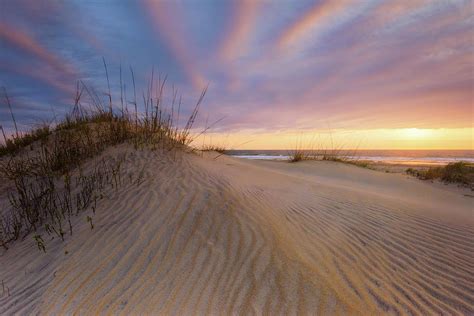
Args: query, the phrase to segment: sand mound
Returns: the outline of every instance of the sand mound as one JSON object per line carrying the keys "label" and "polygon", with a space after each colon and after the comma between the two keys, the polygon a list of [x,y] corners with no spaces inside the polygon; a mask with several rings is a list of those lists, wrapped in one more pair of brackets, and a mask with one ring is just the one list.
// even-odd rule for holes
{"label": "sand mound", "polygon": [[378,314],[382,312],[397,314],[474,314],[474,238],[473,199],[457,193],[446,191],[415,180],[335,163],[304,162],[300,164],[244,161],[227,157],[214,158],[212,154],[202,158],[192,154],[161,154],[157,152],[140,151],[128,156],[125,167],[132,172],[145,172],[142,184],[131,184],[109,192],[108,197],[99,204],[92,231],[82,215],[77,218],[74,235],[63,242],[57,240],[47,241],[47,254],[39,253],[30,238],[16,243],[0,256],[0,277],[11,294],[0,296],[0,314],[22,313],[59,314],[71,313],[148,314],[250,314]]}

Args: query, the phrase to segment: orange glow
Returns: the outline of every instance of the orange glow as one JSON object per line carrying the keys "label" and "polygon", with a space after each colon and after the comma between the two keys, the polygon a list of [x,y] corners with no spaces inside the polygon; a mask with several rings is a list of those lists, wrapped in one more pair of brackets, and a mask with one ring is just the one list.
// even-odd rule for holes
{"label": "orange glow", "polygon": [[229,134],[209,133],[196,139],[193,145],[198,147],[204,144],[219,145],[231,149],[291,149],[297,146],[307,149],[423,149],[474,149],[473,141],[474,137],[474,128],[425,129],[411,128],[402,128],[400,129],[379,129],[357,130],[335,130],[331,131],[325,130],[303,131],[283,131],[272,133],[268,132],[248,131]]}

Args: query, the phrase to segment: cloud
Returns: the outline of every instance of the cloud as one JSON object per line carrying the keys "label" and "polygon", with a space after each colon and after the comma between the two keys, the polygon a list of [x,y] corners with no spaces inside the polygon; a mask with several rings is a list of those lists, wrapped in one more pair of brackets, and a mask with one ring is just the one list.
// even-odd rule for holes
{"label": "cloud", "polygon": [[314,30],[317,26],[322,24],[326,19],[339,13],[351,2],[342,0],[336,1],[325,0],[317,3],[307,12],[299,17],[288,27],[283,31],[278,40],[277,44],[280,49],[284,49],[300,40],[310,32]]}
{"label": "cloud", "polygon": [[32,37],[26,33],[10,26],[4,23],[0,22],[0,39],[12,45],[13,47],[29,54],[33,57],[38,59],[47,64],[56,70],[65,74],[74,75],[76,72],[74,68],[55,54],[49,51],[45,48]]}
{"label": "cloud", "polygon": [[[269,131],[299,126],[306,128],[325,127],[328,122],[340,128],[379,127],[464,127],[472,125],[472,100],[472,63],[474,27],[469,1],[363,1],[356,4],[352,1],[278,1],[237,1],[217,3],[213,0],[191,1],[164,1],[146,0],[122,3],[70,2],[66,5],[62,2],[46,1],[54,5],[50,15],[28,6],[29,1],[21,0],[23,4],[7,15],[0,25],[0,40],[2,44],[0,81],[13,82],[12,95],[25,96],[25,100],[35,100],[33,93],[44,90],[35,105],[40,107],[69,93],[68,83],[77,74],[88,74],[87,82],[104,87],[102,52],[108,63],[112,90],[117,89],[119,62],[133,65],[139,94],[155,60],[163,71],[178,85],[186,104],[193,102],[198,90],[209,80],[211,85],[202,108],[216,118],[227,116],[220,130],[238,132],[242,129],[261,129]],[[104,47],[103,51],[94,48],[94,39]]]}
{"label": "cloud", "polygon": [[228,30],[225,34],[224,40],[220,48],[220,52],[218,54],[223,61],[230,61],[245,54],[246,50],[248,49],[247,45],[249,44],[249,37],[254,34],[252,32],[254,29],[258,14],[258,10],[261,5],[260,1],[248,0],[236,1],[236,7]]}
{"label": "cloud", "polygon": [[44,84],[56,91],[68,95],[72,97],[75,92],[74,86],[72,85],[73,81],[65,82],[65,80],[62,76],[50,71],[43,66],[31,67],[26,67],[22,65],[12,65],[4,63],[0,63],[0,69],[4,72],[18,76],[25,77],[32,79],[38,83]]}
{"label": "cloud", "polygon": [[186,23],[184,19],[180,18],[180,9],[178,4],[170,2],[162,2],[150,0],[144,0],[142,3],[146,12],[149,15],[150,21],[153,25],[154,29],[165,42],[174,55],[186,75],[194,88],[201,89],[205,87],[206,81],[196,68],[196,60],[193,60],[191,53],[193,49],[188,46],[187,36],[182,27],[182,23]]}

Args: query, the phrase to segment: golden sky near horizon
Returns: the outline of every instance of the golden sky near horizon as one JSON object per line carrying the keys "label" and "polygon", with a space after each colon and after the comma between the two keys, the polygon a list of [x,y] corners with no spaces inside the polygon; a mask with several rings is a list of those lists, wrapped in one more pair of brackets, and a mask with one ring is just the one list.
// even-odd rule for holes
{"label": "golden sky near horizon", "polygon": [[307,149],[411,149],[427,150],[432,149],[453,149],[474,150],[473,142],[474,128],[444,128],[438,129],[396,128],[392,129],[346,130],[283,131],[268,133],[269,132],[248,131],[237,133],[207,133],[196,139],[193,145],[199,147],[205,145],[221,146],[230,149],[293,149],[297,147]]}

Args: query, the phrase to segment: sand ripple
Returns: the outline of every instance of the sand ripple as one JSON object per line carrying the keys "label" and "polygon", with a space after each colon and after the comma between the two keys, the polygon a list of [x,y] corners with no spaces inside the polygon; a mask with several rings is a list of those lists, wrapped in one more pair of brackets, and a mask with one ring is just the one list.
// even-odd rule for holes
{"label": "sand ripple", "polygon": [[[228,158],[215,160],[179,154],[174,158],[154,152],[143,151],[129,157],[127,164],[130,172],[145,170],[144,182],[139,185],[131,184],[109,194],[109,198],[100,202],[92,232],[82,216],[77,219],[74,235],[65,242],[54,240],[47,243],[47,255],[40,254],[30,239],[17,243],[0,257],[0,277],[10,289],[11,296],[0,296],[0,314],[22,313],[59,314],[73,313],[136,314],[363,314],[474,314],[474,234],[472,221],[450,221],[441,216],[427,216],[416,204],[370,193],[365,194],[341,187],[327,186],[283,174],[279,174]],[[452,210],[446,209],[446,218],[458,207],[454,204]]]}

